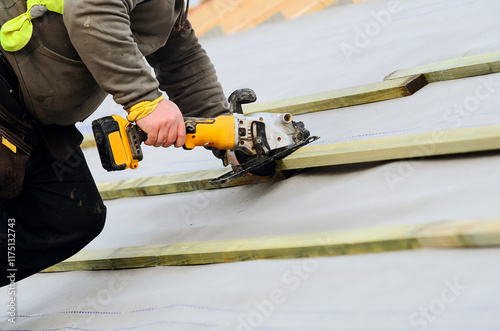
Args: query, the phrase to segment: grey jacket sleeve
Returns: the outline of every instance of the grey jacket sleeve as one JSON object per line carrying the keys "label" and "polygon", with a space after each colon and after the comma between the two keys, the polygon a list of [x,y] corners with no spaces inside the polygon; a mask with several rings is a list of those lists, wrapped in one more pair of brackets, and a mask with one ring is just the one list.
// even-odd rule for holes
{"label": "grey jacket sleeve", "polygon": [[222,87],[217,78],[215,69],[204,49],[200,46],[194,30],[188,30],[172,31],[166,45],[154,53],[146,57],[148,61],[154,69],[161,89],[167,93],[170,99],[178,105],[184,116],[197,117],[215,117],[229,111]]}
{"label": "grey jacket sleeve", "polygon": [[63,18],[72,43],[83,61],[98,83],[105,91],[113,95],[115,101],[127,108],[139,101],[146,100],[153,100],[162,94],[158,89],[159,83],[151,73],[151,69],[144,60],[143,55],[139,49],[135,40],[131,29],[130,14],[140,0],[65,0]]}

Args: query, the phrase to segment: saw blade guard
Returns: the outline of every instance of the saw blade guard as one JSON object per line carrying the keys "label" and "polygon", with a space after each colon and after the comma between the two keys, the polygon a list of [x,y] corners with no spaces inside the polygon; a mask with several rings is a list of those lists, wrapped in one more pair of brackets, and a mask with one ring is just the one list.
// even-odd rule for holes
{"label": "saw blade guard", "polygon": [[309,136],[309,132],[306,130],[301,122],[296,123],[292,120],[293,116],[288,113],[283,114],[261,113],[257,113],[245,117],[239,114],[232,114],[237,119],[238,131],[238,143],[234,150],[239,150],[248,155],[262,154],[266,154],[271,151],[302,142]]}

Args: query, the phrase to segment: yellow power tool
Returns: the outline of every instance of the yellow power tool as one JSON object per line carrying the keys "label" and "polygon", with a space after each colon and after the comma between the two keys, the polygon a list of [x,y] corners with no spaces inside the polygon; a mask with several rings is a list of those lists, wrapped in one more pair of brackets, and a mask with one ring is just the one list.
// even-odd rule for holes
{"label": "yellow power tool", "polygon": [[[276,160],[284,158],[299,148],[319,138],[311,135],[305,128],[303,123],[293,121],[291,114],[258,113],[246,116],[243,113],[241,104],[253,102],[257,99],[254,91],[250,89],[241,89],[232,93],[229,98],[230,108],[230,114],[212,118],[198,118],[188,117],[184,118],[186,129],[185,149],[192,149],[197,146],[212,147],[223,150],[234,150],[241,164],[233,167],[232,171],[211,181],[210,184],[221,184],[265,166],[273,165]],[[120,116],[114,115],[92,121],[92,127],[103,168],[110,171],[138,168],[138,164],[143,158],[141,143],[147,139],[147,134]]]}

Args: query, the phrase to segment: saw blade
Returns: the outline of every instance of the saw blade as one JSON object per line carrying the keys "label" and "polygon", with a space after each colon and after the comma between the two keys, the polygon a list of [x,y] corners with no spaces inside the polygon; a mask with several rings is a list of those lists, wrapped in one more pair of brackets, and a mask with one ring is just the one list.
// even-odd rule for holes
{"label": "saw blade", "polygon": [[210,185],[215,185],[224,184],[229,182],[248,173],[257,169],[271,162],[282,159],[294,152],[300,148],[318,139],[318,136],[313,136],[306,139],[306,140],[298,144],[291,145],[281,148],[277,150],[271,151],[267,154],[262,155],[258,155],[254,158],[248,161],[241,165],[233,166],[233,170],[223,175],[209,181]]}

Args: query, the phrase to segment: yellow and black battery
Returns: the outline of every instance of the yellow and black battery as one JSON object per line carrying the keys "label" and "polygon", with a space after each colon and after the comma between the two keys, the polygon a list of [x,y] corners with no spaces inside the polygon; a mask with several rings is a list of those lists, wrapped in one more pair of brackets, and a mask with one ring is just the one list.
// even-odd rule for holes
{"label": "yellow and black battery", "polygon": [[147,134],[120,116],[115,115],[97,119],[92,122],[92,127],[98,150],[103,168],[109,171],[123,170],[129,168],[134,169],[138,168],[138,162],[143,159],[143,155],[141,147],[141,143],[147,139]]}

